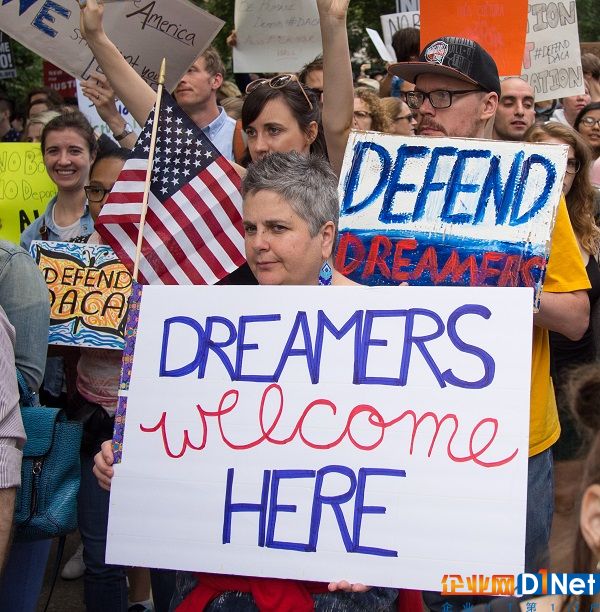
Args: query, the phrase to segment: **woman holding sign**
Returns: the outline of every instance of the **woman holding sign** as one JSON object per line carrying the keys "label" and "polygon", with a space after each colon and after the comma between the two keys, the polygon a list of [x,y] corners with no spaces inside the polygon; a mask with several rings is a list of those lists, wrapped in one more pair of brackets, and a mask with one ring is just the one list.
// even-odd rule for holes
{"label": "woman holding sign", "polygon": [[[271,154],[250,165],[243,186],[244,195],[243,214],[246,256],[251,269],[261,285],[350,285],[354,284],[334,270],[331,257],[337,231],[338,213],[337,179],[326,161],[321,156],[307,156],[293,152],[285,154]],[[361,610],[384,611],[396,609],[397,589],[372,588],[344,581],[327,584],[288,580],[179,572],[176,593],[171,607],[181,612],[234,609],[239,610],[274,609],[314,610]],[[108,489],[113,475],[111,441],[106,441],[95,458],[94,472],[101,486]]]}

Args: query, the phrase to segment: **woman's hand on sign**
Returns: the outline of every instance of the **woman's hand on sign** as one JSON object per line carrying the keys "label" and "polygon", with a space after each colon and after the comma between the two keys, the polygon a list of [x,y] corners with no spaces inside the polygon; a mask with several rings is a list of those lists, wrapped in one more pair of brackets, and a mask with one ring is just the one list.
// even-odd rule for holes
{"label": "woman's hand on sign", "polygon": [[88,36],[93,37],[103,32],[103,17],[104,5],[96,0],[78,0],[80,8],[80,31],[83,38],[87,40]]}
{"label": "woman's hand on sign", "polygon": [[347,581],[343,580],[342,581],[329,583],[328,588],[330,592],[341,591],[346,592],[363,593],[368,591],[372,587],[357,583],[352,584]]}
{"label": "woman's hand on sign", "polygon": [[95,455],[93,472],[97,479],[100,487],[108,491],[110,490],[111,482],[114,472],[112,466],[114,462],[114,457],[112,447],[112,440],[107,440],[102,443],[100,452]]}

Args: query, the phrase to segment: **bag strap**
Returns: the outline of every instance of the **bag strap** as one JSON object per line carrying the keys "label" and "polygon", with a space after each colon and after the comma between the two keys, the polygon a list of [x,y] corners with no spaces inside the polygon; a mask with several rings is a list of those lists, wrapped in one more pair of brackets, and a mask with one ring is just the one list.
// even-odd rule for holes
{"label": "bag strap", "polygon": [[23,375],[17,366],[16,371],[16,375],[18,383],[19,389],[20,399],[20,403],[21,407],[34,407],[39,406],[39,399],[38,394],[30,389]]}
{"label": "bag strap", "polygon": [[61,561],[63,556],[65,545],[66,540],[66,536],[64,535],[59,538],[53,572],[52,581],[46,604],[42,612],[47,612],[48,608],[58,576]]}

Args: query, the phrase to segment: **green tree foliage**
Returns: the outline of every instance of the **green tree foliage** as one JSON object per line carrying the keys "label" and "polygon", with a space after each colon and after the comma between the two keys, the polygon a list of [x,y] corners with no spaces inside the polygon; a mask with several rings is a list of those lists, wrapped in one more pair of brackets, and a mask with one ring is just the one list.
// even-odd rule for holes
{"label": "green tree foliage", "polygon": [[16,107],[24,110],[23,106],[28,90],[43,85],[42,62],[42,58],[15,41],[11,40],[11,47],[17,72],[16,78],[6,79],[0,80],[0,87],[7,95],[11,99],[16,102]]}
{"label": "green tree foliage", "polygon": [[580,42],[596,42],[600,41],[600,2],[597,0],[577,0],[576,6],[577,6],[579,32]]}

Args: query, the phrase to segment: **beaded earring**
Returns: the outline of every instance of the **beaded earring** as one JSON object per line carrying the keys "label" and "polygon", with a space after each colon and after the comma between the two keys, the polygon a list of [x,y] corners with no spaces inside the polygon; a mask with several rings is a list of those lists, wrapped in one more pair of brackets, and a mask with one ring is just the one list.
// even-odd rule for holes
{"label": "beaded earring", "polygon": [[320,271],[319,276],[319,285],[332,285],[332,269],[328,262],[325,261]]}

